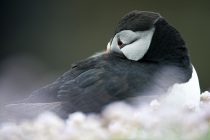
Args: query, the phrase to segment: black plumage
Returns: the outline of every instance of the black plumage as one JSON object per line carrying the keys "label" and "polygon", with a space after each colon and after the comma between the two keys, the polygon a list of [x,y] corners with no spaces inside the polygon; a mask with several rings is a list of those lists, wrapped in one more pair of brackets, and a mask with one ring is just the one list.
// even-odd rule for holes
{"label": "black plumage", "polygon": [[[86,113],[95,112],[100,112],[104,106],[112,102],[125,100],[129,98],[161,95],[163,93],[171,86],[175,83],[186,83],[191,77],[192,73],[192,69],[187,49],[183,40],[178,31],[168,24],[159,14],[151,12],[147,12],[133,11],[122,18],[115,31],[114,35],[124,30],[141,31],[149,30],[150,28],[155,27],[155,31],[149,48],[143,58],[138,61],[129,60],[125,57],[115,52],[103,53],[86,59],[73,64],[71,69],[53,83],[36,91],[30,96],[28,98],[6,106],[7,109],[17,111],[25,114],[31,116],[40,112],[48,110],[55,112],[64,118],[70,113],[77,111],[81,111]],[[158,82],[161,80],[163,81],[167,79],[167,82]],[[159,79],[155,79],[154,77],[162,77]],[[167,69],[171,69],[168,71],[164,71]],[[160,92],[153,92],[158,90]],[[178,74],[175,77],[174,74]]]}

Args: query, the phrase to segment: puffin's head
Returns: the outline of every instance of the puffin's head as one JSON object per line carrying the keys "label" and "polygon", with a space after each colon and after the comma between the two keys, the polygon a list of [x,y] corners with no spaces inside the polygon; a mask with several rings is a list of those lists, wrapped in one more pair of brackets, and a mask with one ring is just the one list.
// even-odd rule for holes
{"label": "puffin's head", "polygon": [[[107,52],[114,52],[120,54],[124,56],[129,60],[138,61],[146,57],[148,58],[146,59],[156,60],[154,59],[159,58],[159,62],[163,58],[167,59],[167,54],[165,55],[163,54],[169,52],[174,50],[175,49],[171,47],[173,46],[177,46],[184,45],[184,42],[181,37],[177,30],[172,27],[162,18],[160,14],[152,12],[144,11],[132,11],[123,17],[120,21],[116,29],[113,37],[107,46]],[[189,53],[187,51],[185,55]]]}

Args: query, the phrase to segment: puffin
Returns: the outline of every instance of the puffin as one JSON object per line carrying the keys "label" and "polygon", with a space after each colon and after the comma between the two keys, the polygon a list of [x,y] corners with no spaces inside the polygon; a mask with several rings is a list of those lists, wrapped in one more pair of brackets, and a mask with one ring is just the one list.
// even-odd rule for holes
{"label": "puffin", "polygon": [[106,105],[114,102],[121,101],[132,104],[137,104],[139,105],[151,102],[152,100],[156,99],[169,106],[181,106],[189,102],[198,107],[200,98],[200,89],[198,77],[194,67],[191,63],[189,53],[185,43],[179,32],[173,27],[158,13],[147,11],[139,11],[135,10],[122,17],[117,26],[111,39],[108,43],[106,50],[95,54],[84,60],[72,64],[71,69],[65,73],[54,82],[33,92],[28,98],[5,105],[6,110],[18,112],[23,114],[26,116],[33,116],[45,111],[50,111],[55,113],[63,118],[67,118],[69,114],[79,111],[86,113],[100,113]]}

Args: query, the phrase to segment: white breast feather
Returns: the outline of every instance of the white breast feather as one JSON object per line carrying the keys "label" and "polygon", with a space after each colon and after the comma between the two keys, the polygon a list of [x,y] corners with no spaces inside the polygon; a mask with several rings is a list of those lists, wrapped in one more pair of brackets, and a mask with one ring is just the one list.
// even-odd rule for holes
{"label": "white breast feather", "polygon": [[175,84],[170,88],[168,90],[167,97],[164,98],[162,102],[165,103],[169,104],[176,107],[183,107],[185,105],[191,105],[197,108],[199,107],[200,99],[200,89],[198,77],[196,72],[193,66],[192,65],[193,71],[192,76],[190,80],[186,83],[180,84]]}

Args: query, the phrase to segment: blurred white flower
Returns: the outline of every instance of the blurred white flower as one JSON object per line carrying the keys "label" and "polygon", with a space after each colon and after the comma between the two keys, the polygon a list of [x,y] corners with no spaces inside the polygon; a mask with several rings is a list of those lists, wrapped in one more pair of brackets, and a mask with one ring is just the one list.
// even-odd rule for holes
{"label": "blurred white flower", "polygon": [[206,91],[202,93],[200,97],[200,100],[203,101],[210,101],[210,92]]}
{"label": "blurred white flower", "polygon": [[150,106],[154,109],[158,109],[160,106],[161,105],[160,102],[156,101],[158,100],[153,100],[150,104]]}

